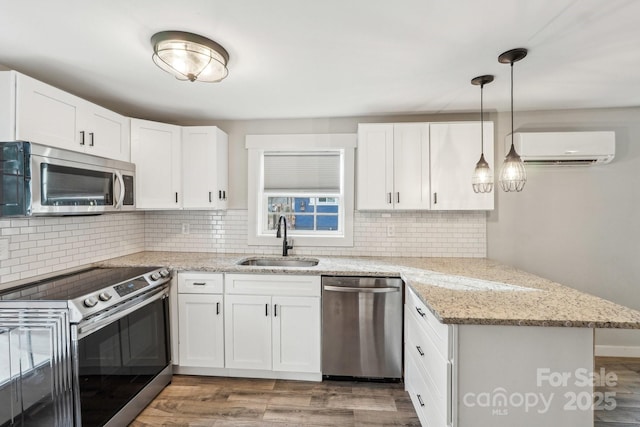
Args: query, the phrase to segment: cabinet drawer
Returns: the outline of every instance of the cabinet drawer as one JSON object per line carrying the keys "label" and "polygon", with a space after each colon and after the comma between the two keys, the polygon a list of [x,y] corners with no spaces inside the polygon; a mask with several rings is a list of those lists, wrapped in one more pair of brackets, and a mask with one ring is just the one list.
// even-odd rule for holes
{"label": "cabinet drawer", "polygon": [[450,347],[449,349],[450,337],[449,326],[442,323],[438,320],[420,299],[411,288],[407,284],[406,291],[406,310],[414,314],[420,325],[441,354],[444,359],[450,359]]}
{"label": "cabinet drawer", "polygon": [[419,325],[419,319],[410,312],[405,312],[405,320],[407,336],[405,342],[405,358],[411,357],[422,374],[423,379],[431,394],[442,417],[446,417],[447,411],[447,396],[449,396],[451,388],[451,365],[449,361],[443,358],[441,354]]}
{"label": "cabinet drawer", "polygon": [[273,295],[300,296],[321,296],[320,276],[281,275],[273,274],[225,274],[225,294]]}
{"label": "cabinet drawer", "polygon": [[178,275],[178,293],[185,293],[208,294],[223,294],[223,273],[187,272],[180,272]]}
{"label": "cabinet drawer", "polygon": [[428,386],[423,373],[418,366],[413,355],[410,354],[405,357],[405,379],[406,389],[409,394],[420,421],[423,426],[434,427],[447,427],[446,419],[442,415],[442,409],[446,409],[446,399],[444,408],[440,407],[443,401],[433,394],[432,389]]}

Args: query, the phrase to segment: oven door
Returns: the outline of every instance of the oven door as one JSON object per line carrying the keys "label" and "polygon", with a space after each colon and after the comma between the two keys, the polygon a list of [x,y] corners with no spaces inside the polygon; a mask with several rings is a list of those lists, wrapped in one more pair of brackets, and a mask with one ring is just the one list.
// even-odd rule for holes
{"label": "oven door", "polygon": [[[168,291],[166,287],[137,297],[121,305],[117,309],[79,323],[75,365],[77,370],[76,413],[77,425],[87,427],[109,425],[125,425],[170,381],[169,306]],[[133,410],[130,405],[141,395],[150,394],[142,391],[152,384],[158,376],[168,377],[161,386],[154,385],[156,391],[143,402],[137,402]]]}

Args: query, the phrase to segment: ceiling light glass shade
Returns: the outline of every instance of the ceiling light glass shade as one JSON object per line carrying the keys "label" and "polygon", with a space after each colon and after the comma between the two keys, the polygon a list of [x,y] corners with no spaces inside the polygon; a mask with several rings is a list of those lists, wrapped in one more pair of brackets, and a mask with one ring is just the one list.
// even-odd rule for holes
{"label": "ceiling light glass shade", "polygon": [[214,41],[192,33],[176,31],[164,31],[156,34],[150,39],[154,49],[153,60],[156,65],[165,71],[174,75],[177,79],[187,81],[218,82],[224,79],[228,74],[227,64],[230,57],[225,49]]}
{"label": "ceiling light glass shade", "polygon": [[522,191],[526,182],[526,172],[523,161],[517,153],[513,144],[512,144],[509,152],[507,155],[501,168],[499,182],[504,192],[518,192]]}
{"label": "ceiling light glass shade", "polygon": [[476,165],[472,178],[472,186],[475,193],[488,193],[492,191],[494,183],[493,173],[485,159],[482,153],[480,158]]}

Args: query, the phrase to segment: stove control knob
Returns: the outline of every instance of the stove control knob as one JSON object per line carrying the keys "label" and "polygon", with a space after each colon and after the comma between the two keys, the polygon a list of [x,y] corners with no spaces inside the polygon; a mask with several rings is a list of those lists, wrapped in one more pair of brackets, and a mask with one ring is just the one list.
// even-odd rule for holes
{"label": "stove control knob", "polygon": [[170,274],[168,270],[164,269],[159,272],[162,277],[165,278],[169,276]]}
{"label": "stove control knob", "polygon": [[90,308],[95,307],[98,302],[98,301],[94,296],[86,298],[83,302],[84,306]]}
{"label": "stove control knob", "polygon": [[102,301],[107,301],[111,299],[112,297],[112,295],[106,292],[103,292],[99,294],[99,299]]}
{"label": "stove control knob", "polygon": [[155,281],[159,279],[161,278],[159,277],[161,277],[159,273],[156,272],[151,275],[151,279]]}

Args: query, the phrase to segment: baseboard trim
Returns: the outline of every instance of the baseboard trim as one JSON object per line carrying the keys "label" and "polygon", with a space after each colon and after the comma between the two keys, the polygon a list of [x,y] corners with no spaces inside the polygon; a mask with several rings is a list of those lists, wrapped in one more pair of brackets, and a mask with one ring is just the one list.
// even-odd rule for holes
{"label": "baseboard trim", "polygon": [[608,357],[625,357],[640,358],[640,346],[622,346],[600,345],[595,345],[595,356]]}

